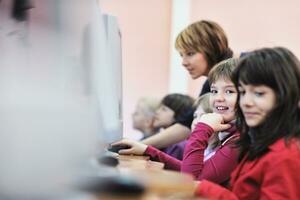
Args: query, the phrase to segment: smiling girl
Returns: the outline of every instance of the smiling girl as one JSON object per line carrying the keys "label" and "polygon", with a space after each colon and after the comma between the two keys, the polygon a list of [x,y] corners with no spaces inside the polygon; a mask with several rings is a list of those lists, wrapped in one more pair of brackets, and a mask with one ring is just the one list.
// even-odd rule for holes
{"label": "smiling girl", "polygon": [[[239,136],[239,134],[233,123],[235,119],[235,109],[237,97],[237,91],[233,83],[230,79],[233,71],[237,64],[237,59],[228,59],[216,65],[210,72],[208,77],[211,87],[211,91],[209,101],[212,109],[214,113],[205,113],[197,112],[198,115],[194,120],[195,127],[186,143],[184,151],[184,156],[182,161],[175,159],[154,147],[126,139],[112,144],[113,146],[118,145],[125,145],[130,147],[130,148],[118,151],[122,154],[148,155],[153,160],[159,161],[164,163],[166,169],[170,169],[192,174],[195,179],[198,180],[206,179],[221,184],[226,183],[229,177],[231,172],[237,164],[238,154],[238,149],[233,145]],[[210,140],[216,138],[218,140]]]}

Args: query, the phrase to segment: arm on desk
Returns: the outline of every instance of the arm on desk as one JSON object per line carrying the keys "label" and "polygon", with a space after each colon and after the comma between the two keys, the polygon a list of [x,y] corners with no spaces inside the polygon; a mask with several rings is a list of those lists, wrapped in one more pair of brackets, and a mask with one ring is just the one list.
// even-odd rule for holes
{"label": "arm on desk", "polygon": [[121,149],[117,152],[120,154],[127,155],[144,155],[144,153],[146,150],[148,146],[140,142],[128,139],[123,139],[119,141],[112,144],[111,145],[112,147],[119,146],[124,146],[128,147],[125,149]]}
{"label": "arm on desk", "polygon": [[181,165],[181,161],[157,149],[151,146],[148,146],[145,152],[146,155],[150,156],[152,160],[158,161],[164,163],[165,165],[165,169],[169,169],[177,171],[180,171]]}
{"label": "arm on desk", "polygon": [[127,149],[119,150],[119,154],[124,155],[146,155],[150,156],[153,160],[157,161],[162,162],[165,164],[165,168],[168,169],[177,170],[175,171],[180,171],[181,161],[178,160],[155,148],[151,146],[148,146],[140,142],[132,140],[126,139],[122,140],[112,144],[112,146],[123,145],[129,146],[131,148]]}
{"label": "arm on desk", "polygon": [[175,124],[162,131],[161,132],[154,135],[143,140],[142,141],[144,144],[153,146],[159,149],[164,148],[165,148],[171,145],[179,142],[185,139],[189,136],[190,132],[190,129],[178,123]]}

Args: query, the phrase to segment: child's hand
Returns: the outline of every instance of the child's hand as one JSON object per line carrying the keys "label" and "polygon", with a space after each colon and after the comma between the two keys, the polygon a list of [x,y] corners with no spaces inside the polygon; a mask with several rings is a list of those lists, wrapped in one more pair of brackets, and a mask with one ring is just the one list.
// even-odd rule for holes
{"label": "child's hand", "polygon": [[129,148],[123,149],[118,152],[119,154],[128,155],[143,155],[146,150],[148,146],[140,142],[132,140],[127,139],[123,139],[120,141],[116,142],[110,145],[112,146],[116,146],[120,145],[125,146],[129,146]]}
{"label": "child's hand", "polygon": [[230,128],[232,126],[229,124],[224,124],[224,121],[222,115],[215,113],[206,113],[208,114],[204,114],[200,117],[199,122],[205,123],[206,124],[213,128],[214,131],[217,132],[225,130]]}

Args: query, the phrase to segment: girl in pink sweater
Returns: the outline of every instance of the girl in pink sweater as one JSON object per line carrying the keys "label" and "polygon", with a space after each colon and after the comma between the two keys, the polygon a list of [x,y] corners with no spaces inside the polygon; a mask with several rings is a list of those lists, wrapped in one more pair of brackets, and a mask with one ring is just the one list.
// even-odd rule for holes
{"label": "girl in pink sweater", "polygon": [[[208,78],[211,90],[210,97],[210,105],[214,113],[204,114],[195,119],[197,124],[187,141],[182,161],[173,158],[153,147],[138,142],[125,139],[112,145],[127,145],[132,147],[128,149],[119,151],[120,154],[125,154],[148,155],[153,159],[165,163],[166,168],[180,171],[191,174],[198,180],[206,179],[218,183],[223,183],[228,180],[230,174],[237,164],[238,150],[233,144],[239,135],[233,123],[235,119],[235,107],[237,96],[237,91],[233,83],[230,78],[231,74],[237,63],[237,59],[229,59],[215,66],[210,72]],[[217,138],[217,140],[211,139],[213,138]]]}

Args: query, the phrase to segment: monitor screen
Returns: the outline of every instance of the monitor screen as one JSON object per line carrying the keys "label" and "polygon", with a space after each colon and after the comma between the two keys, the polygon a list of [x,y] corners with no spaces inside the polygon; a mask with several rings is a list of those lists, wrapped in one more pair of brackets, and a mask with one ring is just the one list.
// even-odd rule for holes
{"label": "monitor screen", "polygon": [[71,190],[74,178],[81,166],[87,163],[90,158],[99,152],[99,147],[121,137],[122,133],[122,92],[120,35],[115,19],[108,17],[106,23],[96,0],[74,0],[71,4],[69,0],[52,1],[54,0],[34,1],[34,7],[28,11],[28,18],[24,21],[17,22],[11,15],[12,0],[1,0],[0,5],[0,20],[1,24],[0,39],[0,100],[0,199],[55,199]]}
{"label": "monitor screen", "polygon": [[[88,79],[90,82],[90,88],[86,91],[96,95],[96,101],[98,104],[99,112],[101,119],[99,123],[102,129],[98,132],[104,147],[108,144],[121,139],[123,132],[122,107],[122,80],[121,47],[121,36],[117,20],[115,17],[107,15],[101,15],[104,29],[96,26],[87,26],[84,34],[83,45],[83,66],[88,69]],[[96,38],[94,34],[99,35],[103,35],[103,37]]]}

